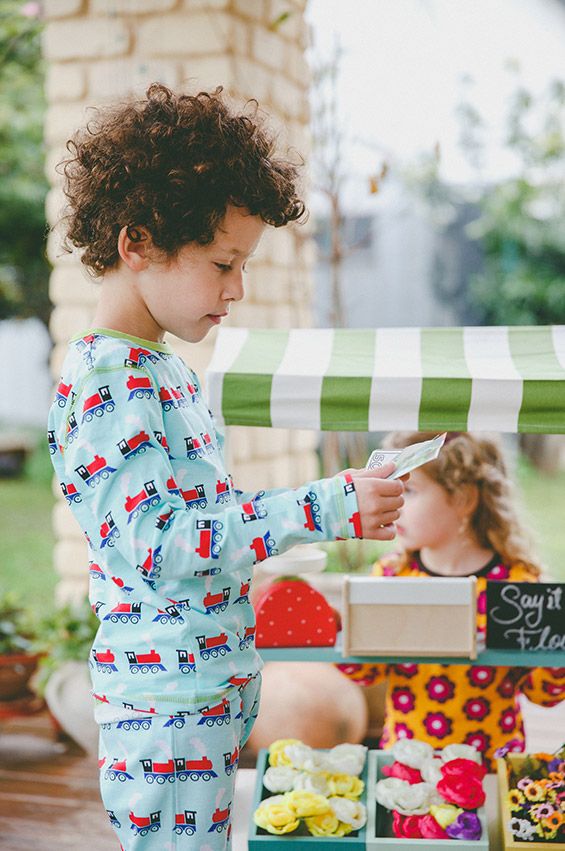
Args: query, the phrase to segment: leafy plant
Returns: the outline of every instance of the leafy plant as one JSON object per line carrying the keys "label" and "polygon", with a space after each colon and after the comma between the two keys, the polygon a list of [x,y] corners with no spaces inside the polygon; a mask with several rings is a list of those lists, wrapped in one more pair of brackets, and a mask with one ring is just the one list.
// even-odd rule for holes
{"label": "leafy plant", "polygon": [[55,609],[42,620],[37,631],[38,637],[34,644],[36,652],[44,654],[40,662],[39,671],[35,686],[41,694],[52,672],[67,661],[87,661],[99,623],[89,603],[86,599],[78,606],[66,605]]}
{"label": "leafy plant", "polygon": [[12,594],[6,594],[0,600],[0,655],[9,655],[26,654],[32,652],[34,634],[28,614],[19,602],[17,597]]}
{"label": "leafy plant", "polygon": [[47,323],[51,309],[48,293],[49,268],[45,255],[45,203],[47,184],[44,169],[43,121],[45,110],[44,85],[44,65],[41,54],[41,34],[43,27],[39,3],[23,3],[19,0],[0,0],[0,85],[2,92],[0,108],[0,318],[37,316]]}

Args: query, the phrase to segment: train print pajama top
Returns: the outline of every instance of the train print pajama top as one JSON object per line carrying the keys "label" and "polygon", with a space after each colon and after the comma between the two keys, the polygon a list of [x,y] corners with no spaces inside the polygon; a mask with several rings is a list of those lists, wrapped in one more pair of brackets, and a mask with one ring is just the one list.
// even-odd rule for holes
{"label": "train print pajama top", "polygon": [[[100,623],[89,660],[98,721],[101,725],[101,774],[104,800],[123,847],[215,849],[225,848],[229,830],[229,813],[237,753],[256,713],[260,660],[255,648],[254,613],[248,597],[254,564],[299,543],[355,537],[359,529],[358,504],[351,479],[341,476],[315,481],[300,488],[243,494],[235,490],[224,464],[221,435],[217,433],[196,376],[169,346],[98,328],[71,341],[49,417],[49,447],[60,486],[88,541],[90,601]],[[208,813],[182,799],[188,795],[192,801],[207,800]],[[159,789],[161,805],[151,803]]]}

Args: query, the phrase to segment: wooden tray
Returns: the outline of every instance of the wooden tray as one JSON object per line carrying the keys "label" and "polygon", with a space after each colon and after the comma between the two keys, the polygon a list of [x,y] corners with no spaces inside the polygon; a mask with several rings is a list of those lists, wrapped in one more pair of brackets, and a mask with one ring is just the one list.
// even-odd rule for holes
{"label": "wooden tray", "polygon": [[497,759],[497,768],[498,786],[500,809],[504,847],[505,851],[522,851],[526,848],[530,851],[559,851],[565,851],[565,843],[524,841],[515,840],[510,831],[510,820],[512,816],[507,801],[509,790],[506,759],[517,767],[527,758],[521,754],[510,754],[504,759]]}
{"label": "wooden tray", "polygon": [[[366,845],[366,849],[380,849],[396,847],[405,851],[421,851],[421,849],[434,849],[440,851],[451,848],[466,851],[488,851],[489,843],[485,808],[478,809],[478,815],[482,828],[482,834],[481,839],[476,841],[444,839],[401,839],[393,837],[379,835],[386,820],[386,810],[376,802],[375,791],[377,781],[384,777],[382,770],[383,766],[393,762],[394,758],[390,751],[369,751],[368,762],[368,772],[367,795],[368,816]],[[526,844],[531,848],[531,843]]]}
{"label": "wooden tray", "polygon": [[[265,748],[258,753],[257,766],[257,776],[252,810],[249,827],[248,844],[249,851],[268,851],[268,848],[282,848],[287,846],[293,851],[312,851],[316,848],[326,851],[337,851],[341,849],[345,851],[365,851],[366,845],[366,827],[345,837],[319,837],[290,834],[279,836],[272,835],[257,827],[253,820],[253,814],[263,799],[272,795],[263,786],[263,775],[268,766],[268,752]],[[361,777],[365,784],[365,790],[361,798],[362,803],[367,804],[367,761]]]}

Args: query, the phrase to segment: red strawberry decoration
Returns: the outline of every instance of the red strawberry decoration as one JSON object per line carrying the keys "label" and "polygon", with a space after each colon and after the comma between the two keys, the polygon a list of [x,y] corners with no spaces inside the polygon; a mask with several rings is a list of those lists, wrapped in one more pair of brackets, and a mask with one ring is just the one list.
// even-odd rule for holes
{"label": "red strawberry decoration", "polygon": [[256,618],[256,647],[298,647],[333,646],[336,640],[337,628],[335,613],[322,594],[306,582],[300,579],[288,577],[272,582],[255,602]]}

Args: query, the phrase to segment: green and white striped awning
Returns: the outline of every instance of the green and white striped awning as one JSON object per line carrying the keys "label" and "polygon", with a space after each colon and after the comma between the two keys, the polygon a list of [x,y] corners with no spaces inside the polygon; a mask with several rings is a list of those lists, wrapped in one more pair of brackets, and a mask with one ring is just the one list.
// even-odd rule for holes
{"label": "green and white striped awning", "polygon": [[332,430],[387,431],[393,429],[565,433],[565,326],[527,327],[501,327],[338,329],[269,330],[226,328],[220,330],[208,372],[208,390],[210,406],[220,424]]}

